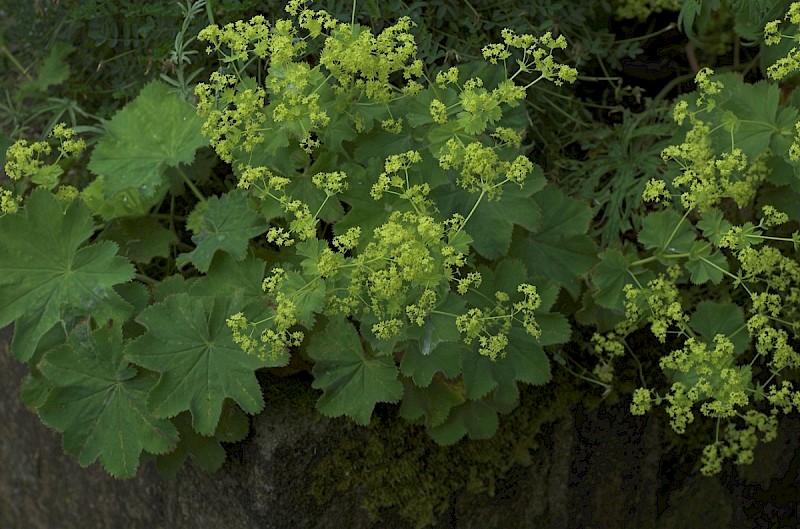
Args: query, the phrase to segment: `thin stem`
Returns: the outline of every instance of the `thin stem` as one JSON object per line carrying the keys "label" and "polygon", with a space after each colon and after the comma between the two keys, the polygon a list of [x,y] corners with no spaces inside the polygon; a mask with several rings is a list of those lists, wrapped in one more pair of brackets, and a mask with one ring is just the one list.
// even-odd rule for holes
{"label": "thin stem", "polygon": [[637,364],[638,368],[638,372],[642,383],[642,386],[646,388],[647,386],[644,375],[643,371],[643,367],[641,362],[638,357],[634,352],[632,348],[628,345],[626,341],[623,340],[623,345],[628,351],[634,359]]}
{"label": "thin stem", "polygon": [[[562,365],[562,368],[566,370],[569,373],[578,378],[593,384],[599,385],[600,386],[607,390],[611,389],[611,386],[600,381],[595,379],[584,376],[575,372],[565,365]],[[567,359],[574,362],[567,355]],[[580,368],[584,369],[581,365]]]}
{"label": "thin stem", "polygon": [[467,216],[466,216],[464,221],[456,232],[453,236],[454,239],[458,235],[474,213],[478,206],[481,202],[487,191],[483,190],[480,195],[476,202]]}
{"label": "thin stem", "polygon": [[480,20],[481,16],[477,10],[472,5],[468,0],[464,0],[466,4],[473,13],[475,15],[476,19]]}
{"label": "thin stem", "polygon": [[648,39],[674,29],[676,26],[676,24],[672,22],[663,28],[654,32],[639,36],[615,41],[615,44],[640,41]]}
{"label": "thin stem", "polygon": [[185,221],[187,217],[183,216],[175,216],[171,214],[161,213],[154,213],[156,214],[151,214],[148,216],[158,219],[169,220],[174,219],[182,221]]}
{"label": "thin stem", "polygon": [[199,190],[189,178],[180,166],[178,166],[177,170],[184,182],[198,199],[202,202],[205,203],[207,199],[205,198]]}
{"label": "thin stem", "polygon": [[155,285],[159,284],[159,282],[143,274],[136,273],[134,277],[138,280],[144,283],[151,285]]}
{"label": "thin stem", "polygon": [[4,44],[0,49],[0,50],[12,63],[29,81],[33,81],[33,79],[19,62],[16,58]]}
{"label": "thin stem", "polygon": [[327,195],[326,193],[326,196],[322,203],[314,215],[315,218],[318,217],[323,208],[326,204],[331,195]]}

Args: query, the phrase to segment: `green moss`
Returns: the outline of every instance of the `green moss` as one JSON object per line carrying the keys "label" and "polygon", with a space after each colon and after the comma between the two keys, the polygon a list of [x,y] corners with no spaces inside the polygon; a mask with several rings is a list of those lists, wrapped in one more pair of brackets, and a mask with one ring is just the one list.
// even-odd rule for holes
{"label": "green moss", "polygon": [[341,438],[339,449],[322,460],[315,470],[312,494],[321,502],[328,501],[334,494],[361,487],[364,495],[364,508],[377,520],[382,509],[394,508],[418,528],[435,524],[438,516],[447,510],[456,494],[470,493],[494,495],[495,485],[515,464],[529,464],[538,445],[537,438],[543,426],[563,416],[570,405],[579,401],[586,393],[573,388],[573,380],[563,379],[542,387],[525,387],[522,392],[521,405],[510,414],[502,418],[499,431],[492,439],[484,441],[464,440],[450,447],[442,447],[435,444],[421,427],[411,425],[394,415],[388,407],[371,422],[366,440],[356,440],[352,437]]}

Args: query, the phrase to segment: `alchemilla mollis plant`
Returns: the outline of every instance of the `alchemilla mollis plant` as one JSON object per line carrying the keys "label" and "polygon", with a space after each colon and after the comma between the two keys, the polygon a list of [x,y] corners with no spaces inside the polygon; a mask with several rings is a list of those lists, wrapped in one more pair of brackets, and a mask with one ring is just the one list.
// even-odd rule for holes
{"label": "alchemilla mollis plant", "polygon": [[[645,386],[634,391],[632,413],[644,414],[653,406],[664,406],[676,433],[684,434],[701,415],[713,423],[711,439],[703,451],[701,471],[708,476],[719,472],[726,458],[741,464],[752,463],[757,442],[776,439],[779,415],[799,409],[800,397],[794,382],[800,362],[796,344],[800,327],[800,276],[797,195],[800,166],[799,112],[795,97],[782,102],[778,85],[764,81],[748,85],[738,74],[718,74],[705,67],[696,74],[697,91],[674,104],[674,119],[681,129],[661,156],[672,169],[668,177],[649,181],[643,199],[662,206],[643,219],[636,244],[604,250],[592,275],[595,302],[624,315],[610,332],[594,334],[594,349],[601,359],[594,371],[602,380],[611,381],[613,359],[626,354],[626,336],[645,326],[669,351],[657,359],[669,385],[664,391]],[[768,78],[780,79],[799,69],[795,50],[766,69]],[[781,42],[780,20],[766,24],[765,41],[768,46]],[[793,25],[800,23],[800,3],[793,4],[785,18]]]}
{"label": "alchemilla mollis plant", "polygon": [[[144,456],[171,474],[190,456],[206,469],[217,469],[226,457],[221,443],[244,439],[252,416],[266,406],[257,371],[290,365],[311,371],[319,412],[368,425],[379,403],[395,405],[405,420],[422,426],[438,444],[493,437],[502,416],[519,404],[520,384],[544,384],[551,379],[550,351],[560,363],[576,361],[562,345],[585,334],[597,359],[593,381],[611,390],[624,355],[640,362],[639,387],[631,397],[633,414],[663,407],[675,432],[708,435],[701,472],[717,474],[726,460],[749,464],[756,443],[776,438],[779,415],[800,410],[797,388],[800,219],[800,100],[777,83],[798,71],[797,49],[763,66],[767,80],[749,83],[738,73],[696,72],[696,90],[674,102],[674,138],[661,154],[664,164],[649,182],[625,182],[626,189],[645,189],[643,198],[624,196],[635,216],[623,224],[633,235],[599,227],[599,244],[589,234],[593,209],[547,181],[525,142],[537,115],[526,113],[529,92],[574,83],[578,71],[559,61],[569,52],[565,35],[500,32],[500,41],[484,45],[481,60],[450,65],[418,54],[414,23],[405,16],[377,31],[356,22],[356,2],[349,21],[292,0],[282,20],[261,16],[203,30],[196,36],[217,68],[190,92],[188,83],[150,82],[91,137],[59,124],[41,141],[19,140],[8,149],[0,198],[0,325],[15,324],[12,354],[29,367],[22,397],[46,424],[64,433],[64,448],[86,466],[98,460],[115,477],[132,477]],[[782,46],[797,39],[800,4],[793,4],[784,19],[765,24],[763,43]],[[644,330],[651,332],[658,350],[633,350]],[[572,334],[574,313],[582,331]]]}
{"label": "alchemilla mollis plant", "polygon": [[[519,107],[533,84],[573,82],[577,71],[556,61],[553,53],[566,47],[565,37],[522,35],[504,30],[503,41],[483,48],[484,61],[428,72],[417,56],[411,21],[404,17],[378,34],[293,0],[285,8],[290,18],[270,21],[263,17],[204,29],[198,36],[219,59],[219,69],[196,88],[196,108],[160,82],[153,82],[110,120],[88,159],[88,173],[63,172],[63,159],[77,159],[85,147],[70,129],[56,127],[52,141],[18,142],[8,151],[6,170],[13,183],[3,194],[0,324],[16,322],[12,353],[31,368],[23,396],[45,423],[63,432],[65,449],[86,465],[98,459],[115,477],[133,476],[143,452],[156,455],[160,467],[173,471],[190,454],[209,469],[219,466],[225,457],[220,442],[239,439],[247,433],[246,414],[256,414],[265,406],[255,371],[288,364],[294,354],[313,364],[314,387],[323,390],[317,406],[322,413],[367,424],[377,402],[399,403],[401,416],[423,425],[439,443],[493,436],[500,415],[516,407],[519,383],[543,384],[551,377],[545,346],[569,340],[568,319],[551,311],[560,287],[577,292],[579,278],[593,263],[594,245],[586,235],[590,210],[552,187],[520,148],[527,122]],[[542,251],[551,246],[570,266],[558,268]],[[570,262],[573,241],[582,245],[582,259]],[[212,166],[209,145],[224,164]]]}

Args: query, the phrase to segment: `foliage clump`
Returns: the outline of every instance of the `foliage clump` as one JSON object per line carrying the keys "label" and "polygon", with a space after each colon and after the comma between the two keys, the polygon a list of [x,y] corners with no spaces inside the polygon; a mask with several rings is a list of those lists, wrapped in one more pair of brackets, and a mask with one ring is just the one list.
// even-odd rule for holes
{"label": "foliage clump", "polygon": [[[640,365],[630,411],[639,415],[661,407],[679,436],[713,425],[700,469],[706,474],[721,472],[724,462],[750,463],[757,442],[775,439],[780,414],[800,411],[797,385],[800,221],[800,102],[789,82],[800,64],[795,47],[800,6],[788,3],[683,1],[678,21],[688,33],[709,25],[717,8],[736,21],[736,34],[764,46],[761,81],[751,82],[753,62],[693,71],[696,89],[665,105],[666,91],[644,102],[607,73],[638,54],[639,36],[619,42],[584,31],[612,16],[605,2],[575,4],[559,25],[547,22],[560,2],[531,3],[543,20],[534,23],[504,11],[485,25],[492,3],[474,0],[464,24],[482,31],[454,32],[446,2],[428,11],[396,1],[313,9],[308,1],[292,0],[272,14],[216,23],[212,4],[200,1],[180,6],[180,30],[168,52],[173,68],[136,86],[136,97],[120,108],[110,102],[94,115],[65,98],[49,122],[17,118],[15,107],[0,108],[14,132],[0,139],[7,146],[0,202],[0,325],[16,323],[12,353],[30,368],[24,399],[48,424],[64,433],[65,449],[86,465],[98,460],[116,477],[132,476],[143,456],[172,474],[188,456],[212,471],[224,462],[223,444],[247,435],[247,417],[266,406],[258,371],[296,366],[311,373],[318,411],[377,428],[364,461],[335,460],[354,474],[410,485],[425,460],[440,469],[423,478],[424,498],[384,489],[369,498],[371,510],[394,504],[421,523],[429,523],[455,489],[486,487],[509,466],[513,444],[499,420],[517,408],[527,385],[547,384],[556,370],[572,373],[610,392],[633,385],[617,368],[628,354]],[[55,46],[33,75],[0,40],[0,49],[23,82],[5,98],[13,105],[46,100],[49,89],[77,90],[66,64],[75,49]],[[432,449],[436,445],[491,439],[498,451],[462,444],[474,460],[489,468],[486,480],[472,465],[453,465],[446,449]],[[674,2],[617,2],[619,18],[679,6]],[[391,403],[419,441],[403,450],[406,427],[374,416]],[[578,81],[602,103],[585,104],[571,86]],[[637,351],[635,337],[649,332],[658,348]],[[45,130],[42,138],[11,141],[35,124]],[[593,355],[594,366],[574,372],[581,349]],[[138,7],[154,17],[168,16],[164,7]],[[591,77],[610,83],[608,89],[586,88]],[[404,464],[376,466],[389,452]],[[637,111],[622,107],[628,97],[636,100]],[[766,21],[777,7],[787,15]],[[590,77],[572,65],[603,73]],[[551,347],[573,341],[569,352]]]}
{"label": "foliage clump", "polygon": [[[552,214],[543,222],[541,201],[560,201],[584,218],[583,206],[546,187],[541,170],[521,150],[525,114],[514,114],[531,87],[543,81],[574,83],[577,72],[554,57],[568,45],[563,36],[502,33],[502,42],[483,47],[484,62],[429,70],[420,58],[408,16],[376,33],[352,19],[348,24],[299,0],[285,5],[289,18],[272,21],[263,16],[204,29],[197,35],[221,66],[195,87],[195,106],[164,82],[152,82],[106,123],[81,174],[66,175],[61,164],[78,163],[84,145],[72,128],[54,127],[60,157],[47,142],[18,141],[10,149],[5,169],[15,182],[5,198],[0,226],[26,239],[3,238],[3,290],[15,300],[0,311],[0,325],[17,320],[12,353],[31,365],[32,408],[55,410],[70,390],[79,391],[89,382],[46,367],[58,350],[80,355],[104,348],[114,352],[116,377],[136,388],[135,396],[105,402],[96,412],[113,430],[74,444],[83,465],[98,459],[116,476],[134,475],[142,451],[170,460],[170,453],[198,456],[237,428],[237,415],[225,413],[226,405],[253,415],[265,406],[255,371],[287,365],[294,356],[310,363],[320,412],[368,424],[377,403],[401,403],[401,416],[422,426],[441,444],[494,435],[501,415],[517,407],[520,383],[543,384],[552,376],[544,346],[567,341],[571,330],[564,316],[551,311],[562,283],[574,285],[591,264],[587,261],[555,280],[533,276],[537,261],[511,246],[515,226],[556,245],[563,244],[549,226],[569,219]],[[112,442],[134,415],[141,418],[123,455]],[[81,426],[42,412],[43,419],[71,439]],[[21,281],[12,273],[51,253],[40,273]],[[209,173],[207,145],[220,157],[223,179]],[[567,232],[585,238],[586,222],[577,222]],[[64,226],[46,228],[44,218],[59,219]],[[210,446],[198,445],[187,420],[193,432],[209,439]],[[130,237],[148,241],[145,247],[131,247]],[[67,179],[74,184],[52,193]]]}

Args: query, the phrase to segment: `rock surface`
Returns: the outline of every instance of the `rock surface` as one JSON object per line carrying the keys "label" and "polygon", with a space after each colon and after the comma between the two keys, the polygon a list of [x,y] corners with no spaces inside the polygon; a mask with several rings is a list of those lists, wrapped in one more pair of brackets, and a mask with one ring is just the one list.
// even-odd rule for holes
{"label": "rock surface", "polygon": [[[207,474],[188,463],[173,481],[165,479],[149,463],[142,466],[136,478],[118,482],[96,465],[83,470],[75,459],[62,453],[60,435],[48,429],[20,403],[19,385],[26,369],[8,354],[9,330],[0,331],[0,370],[7,376],[0,390],[0,527],[11,529],[167,528],[182,529],[223,527],[232,529],[335,528],[404,528],[413,526],[391,510],[383,512],[380,522],[371,521],[361,506],[361,491],[338,494],[322,505],[309,494],[312,471],[324,455],[336,449],[335,439],[358,436],[360,431],[345,421],[320,418],[294,400],[275,402],[253,421],[251,437],[231,448],[228,462],[216,474]],[[779,440],[758,448],[755,466],[726,469],[720,478],[704,478],[696,472],[678,473],[665,445],[664,427],[652,415],[645,419],[631,417],[624,402],[589,411],[578,404],[547,425],[529,466],[514,466],[496,486],[494,496],[462,492],[452,499],[450,509],[440,517],[438,527],[486,529],[497,528],[569,528],[573,529],[630,528],[792,528],[800,526],[798,480],[800,425],[797,420],[782,420]]]}

